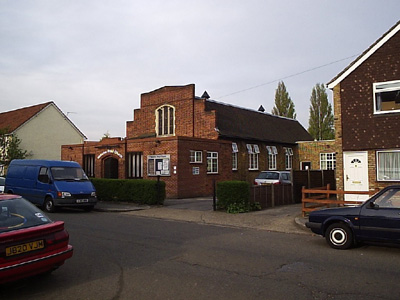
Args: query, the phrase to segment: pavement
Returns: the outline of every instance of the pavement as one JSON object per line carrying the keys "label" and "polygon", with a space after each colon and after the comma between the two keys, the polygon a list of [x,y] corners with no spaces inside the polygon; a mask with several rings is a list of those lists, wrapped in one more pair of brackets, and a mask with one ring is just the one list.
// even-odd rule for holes
{"label": "pavement", "polygon": [[95,207],[95,211],[106,212],[114,212],[142,217],[150,218],[163,219],[212,225],[241,228],[250,228],[254,229],[288,233],[305,234],[311,234],[311,231],[305,227],[305,222],[309,219],[302,217],[301,211],[301,204],[294,204],[276,207],[253,212],[236,214],[230,214],[223,211],[213,211],[213,199],[206,197],[202,198],[176,199],[166,199],[163,206],[154,206],[140,205],[132,203],[99,201]]}

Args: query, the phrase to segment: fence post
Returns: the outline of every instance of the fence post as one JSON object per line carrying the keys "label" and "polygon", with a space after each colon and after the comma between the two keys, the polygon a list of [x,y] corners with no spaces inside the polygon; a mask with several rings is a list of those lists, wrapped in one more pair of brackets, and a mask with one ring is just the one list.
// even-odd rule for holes
{"label": "fence post", "polygon": [[271,184],[271,198],[272,196],[271,203],[271,207],[274,207],[275,205],[275,197],[274,188],[274,184]]}
{"label": "fence post", "polygon": [[216,181],[214,178],[213,183],[213,211],[216,211]]}

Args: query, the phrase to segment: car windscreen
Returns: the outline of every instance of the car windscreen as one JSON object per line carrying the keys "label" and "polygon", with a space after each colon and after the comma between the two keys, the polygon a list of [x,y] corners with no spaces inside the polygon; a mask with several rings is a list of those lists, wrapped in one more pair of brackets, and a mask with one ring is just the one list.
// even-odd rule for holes
{"label": "car windscreen", "polygon": [[54,180],[58,180],[60,181],[64,180],[69,181],[84,181],[88,180],[88,178],[82,169],[77,167],[51,167],[51,173]]}
{"label": "car windscreen", "polygon": [[53,222],[41,211],[41,210],[26,200],[22,198],[14,198],[0,201],[0,233],[41,225]]}
{"label": "car windscreen", "polygon": [[279,173],[275,172],[263,172],[259,174],[257,178],[260,179],[279,179]]}

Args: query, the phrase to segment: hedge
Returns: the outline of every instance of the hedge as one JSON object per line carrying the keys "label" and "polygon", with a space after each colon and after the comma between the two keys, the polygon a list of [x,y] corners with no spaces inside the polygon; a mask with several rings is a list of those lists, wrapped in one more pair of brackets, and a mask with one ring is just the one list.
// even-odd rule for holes
{"label": "hedge", "polygon": [[92,178],[91,180],[96,189],[98,201],[116,201],[131,202],[141,204],[154,205],[163,204],[166,196],[165,187],[165,182],[153,180],[135,179],[108,179]]}
{"label": "hedge", "polygon": [[229,206],[233,204],[248,204],[250,195],[250,183],[243,181],[225,181],[217,183],[217,207],[220,209],[228,209]]}

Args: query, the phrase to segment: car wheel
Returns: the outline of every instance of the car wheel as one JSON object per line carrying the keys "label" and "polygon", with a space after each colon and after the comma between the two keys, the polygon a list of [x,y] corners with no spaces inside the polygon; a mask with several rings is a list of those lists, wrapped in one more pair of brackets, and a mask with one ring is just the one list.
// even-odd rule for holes
{"label": "car wheel", "polygon": [[342,223],[336,223],[331,225],[330,225],[327,230],[325,236],[327,242],[332,248],[336,249],[340,249],[342,250],[350,248],[353,244],[353,235],[351,229],[346,225]]}
{"label": "car wheel", "polygon": [[43,205],[44,210],[50,213],[55,212],[55,208],[53,200],[51,197],[46,197]]}

